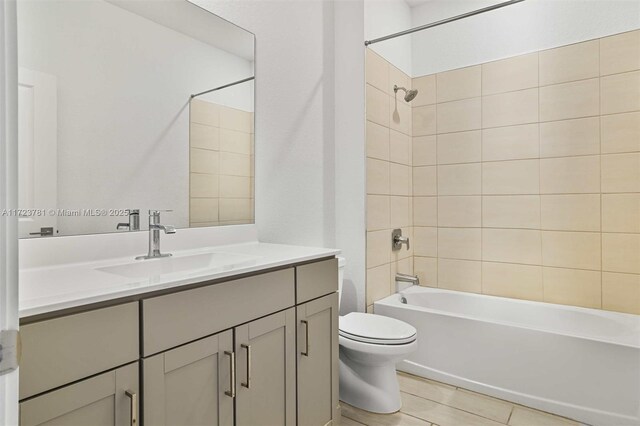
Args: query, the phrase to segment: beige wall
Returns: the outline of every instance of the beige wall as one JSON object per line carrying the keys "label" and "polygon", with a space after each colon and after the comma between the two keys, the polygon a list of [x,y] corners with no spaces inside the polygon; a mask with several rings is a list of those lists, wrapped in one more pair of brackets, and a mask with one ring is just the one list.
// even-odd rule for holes
{"label": "beige wall", "polygon": [[391,251],[391,231],[395,228],[401,228],[404,235],[412,236],[412,211],[411,108],[399,93],[396,97],[393,91],[394,84],[406,87],[411,85],[411,78],[369,49],[367,50],[366,67],[367,84],[366,88],[367,182],[367,274],[366,297],[367,310],[371,311],[371,306],[374,302],[394,292],[392,278],[396,272],[413,273],[413,247],[409,250]]}
{"label": "beige wall", "polygon": [[[413,79],[413,87],[421,91],[412,104],[412,127],[413,265],[423,284],[457,290],[627,312],[640,313],[640,30],[605,38]],[[368,90],[385,70],[391,65],[368,59]],[[367,95],[368,121],[382,108],[382,96]],[[368,304],[383,295],[374,279],[367,279]],[[371,255],[378,252],[373,231],[368,233],[368,272],[372,275]],[[374,157],[375,135],[367,122],[367,157]],[[368,168],[368,186],[385,167]],[[373,221],[376,208],[372,200],[368,202],[368,220]]]}
{"label": "beige wall", "polygon": [[207,226],[254,223],[254,198],[253,113],[195,99],[190,104],[190,226]]}

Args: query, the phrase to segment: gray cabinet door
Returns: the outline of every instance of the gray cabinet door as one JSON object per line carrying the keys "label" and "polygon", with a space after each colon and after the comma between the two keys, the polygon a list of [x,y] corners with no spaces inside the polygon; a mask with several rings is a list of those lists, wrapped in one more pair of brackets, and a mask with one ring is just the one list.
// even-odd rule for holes
{"label": "gray cabinet door", "polygon": [[138,426],[138,362],[99,375],[38,396],[20,403],[20,426],[46,425],[51,426]]}
{"label": "gray cabinet door", "polygon": [[262,318],[236,328],[237,375],[236,426],[274,426],[295,425],[296,412],[295,381],[296,374],[295,347],[295,307],[290,309]]}
{"label": "gray cabinet door", "polygon": [[306,303],[297,307],[298,327],[298,349],[297,353],[298,369],[297,377],[298,381],[297,401],[298,405],[298,425],[303,426],[322,426],[337,418],[338,396],[338,295],[335,293]]}
{"label": "gray cabinet door", "polygon": [[143,360],[144,402],[144,414],[143,418],[145,426],[233,425],[233,396],[229,394],[232,386],[233,340],[232,330],[229,330],[162,353]]}

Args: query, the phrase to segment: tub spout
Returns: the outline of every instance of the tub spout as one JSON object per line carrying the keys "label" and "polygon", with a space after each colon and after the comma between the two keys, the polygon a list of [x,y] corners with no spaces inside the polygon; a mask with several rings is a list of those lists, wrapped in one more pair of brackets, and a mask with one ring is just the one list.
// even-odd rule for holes
{"label": "tub spout", "polygon": [[416,276],[400,273],[396,273],[396,274],[395,278],[396,282],[403,282],[410,283],[413,285],[420,285],[419,278],[416,274]]}

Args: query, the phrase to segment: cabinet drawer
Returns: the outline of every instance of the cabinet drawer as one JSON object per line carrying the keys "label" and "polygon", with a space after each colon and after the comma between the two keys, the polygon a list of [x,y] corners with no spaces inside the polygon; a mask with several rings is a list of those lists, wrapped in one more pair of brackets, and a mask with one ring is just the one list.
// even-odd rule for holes
{"label": "cabinet drawer", "polygon": [[48,390],[116,367],[137,360],[139,356],[138,302],[125,304],[67,316],[26,325],[21,327],[22,349],[22,357],[20,369],[20,400]]}
{"label": "cabinet drawer", "polygon": [[179,345],[201,338],[289,307],[295,305],[294,286],[294,269],[290,268],[278,271],[226,282],[143,300],[143,356],[149,356]]}
{"label": "cabinet drawer", "polygon": [[296,304],[303,303],[309,300],[337,291],[338,283],[338,260],[335,258],[324,261],[302,265],[296,268]]}

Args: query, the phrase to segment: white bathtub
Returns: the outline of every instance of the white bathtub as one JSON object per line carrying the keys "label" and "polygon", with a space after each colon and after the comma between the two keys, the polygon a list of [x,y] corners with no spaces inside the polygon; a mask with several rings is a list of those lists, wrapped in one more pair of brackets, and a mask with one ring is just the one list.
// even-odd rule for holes
{"label": "white bathtub", "polygon": [[517,300],[414,286],[375,303],[375,313],[403,320],[414,326],[418,333],[418,351],[397,366],[403,371],[473,390],[578,420],[593,425],[640,425],[640,316],[543,303]]}

